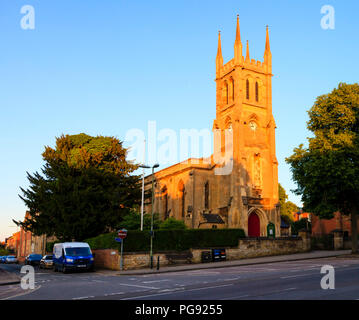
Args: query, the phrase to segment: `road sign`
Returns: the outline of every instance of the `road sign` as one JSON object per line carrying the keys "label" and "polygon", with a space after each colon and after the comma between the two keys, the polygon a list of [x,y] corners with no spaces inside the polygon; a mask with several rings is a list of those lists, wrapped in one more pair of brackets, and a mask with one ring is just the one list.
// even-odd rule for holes
{"label": "road sign", "polygon": [[118,242],[122,242],[122,239],[120,238],[115,238],[115,241]]}
{"label": "road sign", "polygon": [[125,239],[127,236],[127,230],[125,229],[120,229],[122,230],[118,230],[118,238]]}

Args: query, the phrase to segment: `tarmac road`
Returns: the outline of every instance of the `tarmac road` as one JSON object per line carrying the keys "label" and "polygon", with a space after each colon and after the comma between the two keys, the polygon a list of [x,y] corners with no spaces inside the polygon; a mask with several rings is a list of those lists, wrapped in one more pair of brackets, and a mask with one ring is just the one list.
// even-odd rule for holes
{"label": "tarmac road", "polygon": [[[87,299],[106,300],[240,300],[287,300],[298,300],[307,299],[312,300],[347,299],[354,300],[359,299],[359,260],[343,257],[269,263],[263,264],[175,272],[132,276],[128,275],[120,275],[114,271],[102,271],[64,274],[36,268],[34,290],[22,290],[19,284],[4,286],[0,286],[0,299],[25,300],[83,300]],[[323,276],[320,272],[323,265],[332,265],[335,269],[335,289],[322,289],[320,283]],[[6,265],[0,264],[0,268],[19,274],[21,265]]]}

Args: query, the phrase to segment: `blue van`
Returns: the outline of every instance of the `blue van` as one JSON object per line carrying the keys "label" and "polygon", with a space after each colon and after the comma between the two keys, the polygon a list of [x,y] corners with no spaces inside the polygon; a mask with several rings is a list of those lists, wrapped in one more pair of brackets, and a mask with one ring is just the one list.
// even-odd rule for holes
{"label": "blue van", "polygon": [[87,243],[77,242],[66,242],[64,243],[58,243],[54,244],[53,253],[53,259],[54,271],[61,271],[64,273],[71,270],[81,270],[94,271],[94,258],[89,245]]}

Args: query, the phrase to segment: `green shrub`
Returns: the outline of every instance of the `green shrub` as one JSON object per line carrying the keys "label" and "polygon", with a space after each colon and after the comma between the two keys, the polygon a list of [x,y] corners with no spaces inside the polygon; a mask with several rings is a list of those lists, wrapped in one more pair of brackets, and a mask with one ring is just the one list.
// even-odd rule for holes
{"label": "green shrub", "polygon": [[[138,212],[130,211],[132,212],[123,217],[123,219],[119,226],[119,228],[125,228],[129,230],[140,230],[141,224],[141,214],[137,213]],[[143,224],[144,230],[150,230],[151,228],[151,214],[144,214],[143,220]],[[156,212],[153,218],[153,229],[158,229],[160,224],[159,216]]]}
{"label": "green shrub", "polygon": [[[232,247],[237,246],[239,238],[244,238],[246,233],[241,229],[188,229],[184,230],[154,230],[153,249],[155,251],[183,251],[192,248]],[[149,231],[130,230],[124,242],[124,251],[129,252],[149,251],[150,245],[150,235]],[[120,243],[115,241],[117,234],[118,233],[115,232],[109,233],[85,240],[89,244],[92,249],[120,249]]]}
{"label": "green shrub", "polygon": [[298,235],[298,232],[303,229],[309,231],[307,232],[311,233],[311,222],[309,222],[307,218],[303,218],[298,221],[292,223],[291,227],[291,231],[292,235]]}
{"label": "green shrub", "polygon": [[167,219],[160,223],[159,228],[161,230],[183,230],[187,229],[187,227],[183,220],[176,220],[175,218],[171,217]]}
{"label": "green shrub", "polygon": [[10,255],[10,251],[4,248],[0,248],[0,256],[5,256]]}

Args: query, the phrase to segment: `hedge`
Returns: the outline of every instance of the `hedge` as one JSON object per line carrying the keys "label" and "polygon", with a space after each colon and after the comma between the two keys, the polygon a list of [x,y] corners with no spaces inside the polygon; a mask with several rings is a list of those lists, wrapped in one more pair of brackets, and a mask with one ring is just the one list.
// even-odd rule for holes
{"label": "hedge", "polygon": [[[238,240],[245,237],[244,229],[190,229],[186,230],[154,230],[153,249],[155,251],[183,251],[192,248],[228,247],[234,247],[238,246]],[[148,251],[150,246],[150,235],[149,231],[144,231],[130,230],[124,243],[124,252],[135,252]],[[114,240],[118,233],[115,232],[111,233],[103,234],[96,237],[85,240],[89,244],[92,249],[120,249],[120,243]]]}

